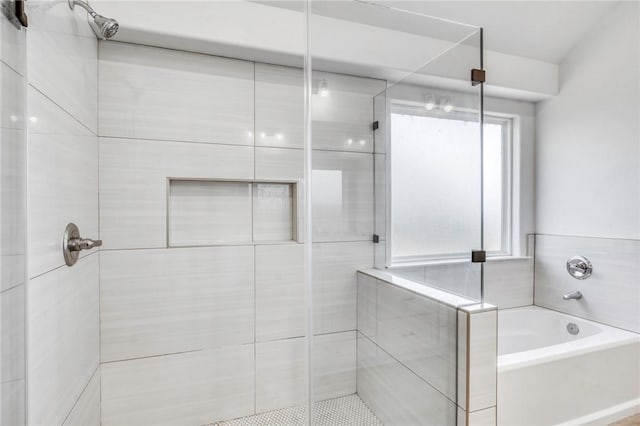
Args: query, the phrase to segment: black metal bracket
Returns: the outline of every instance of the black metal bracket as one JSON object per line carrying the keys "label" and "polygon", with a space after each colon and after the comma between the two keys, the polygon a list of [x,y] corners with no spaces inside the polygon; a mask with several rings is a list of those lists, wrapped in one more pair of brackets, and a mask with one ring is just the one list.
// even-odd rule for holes
{"label": "black metal bracket", "polygon": [[2,14],[6,16],[9,21],[19,30],[23,27],[28,27],[28,19],[25,10],[24,0],[1,0],[1,6]]}
{"label": "black metal bracket", "polygon": [[25,12],[25,0],[15,0],[15,15],[17,19],[23,27],[28,27],[28,18]]}
{"label": "black metal bracket", "polygon": [[379,243],[380,239],[379,240],[379,235],[375,234],[373,236],[373,243]]}
{"label": "black metal bracket", "polygon": [[485,263],[486,261],[486,251],[482,250],[473,250],[471,254],[471,262],[474,263]]}
{"label": "black metal bracket", "polygon": [[471,72],[471,78],[472,86],[475,86],[479,84],[487,82],[486,81],[486,71],[482,69],[472,69]]}
{"label": "black metal bracket", "polygon": [[372,125],[372,128],[374,131],[378,129],[379,127],[379,121],[374,121]]}

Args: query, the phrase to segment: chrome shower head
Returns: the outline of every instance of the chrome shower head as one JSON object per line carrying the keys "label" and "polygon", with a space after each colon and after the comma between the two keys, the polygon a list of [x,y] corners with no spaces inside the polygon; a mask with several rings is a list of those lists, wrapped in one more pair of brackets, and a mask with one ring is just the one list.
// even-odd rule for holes
{"label": "chrome shower head", "polygon": [[93,22],[90,21],[89,23],[93,30],[99,38],[104,39],[108,39],[114,36],[117,32],[119,28],[119,24],[115,19],[107,18],[98,14],[94,14],[96,15],[92,15]]}
{"label": "chrome shower head", "polygon": [[119,24],[115,19],[107,18],[95,12],[87,2],[80,0],[68,0],[69,7],[73,10],[76,5],[85,9],[91,17],[88,23],[98,38],[104,40],[111,38],[116,34],[119,28]]}

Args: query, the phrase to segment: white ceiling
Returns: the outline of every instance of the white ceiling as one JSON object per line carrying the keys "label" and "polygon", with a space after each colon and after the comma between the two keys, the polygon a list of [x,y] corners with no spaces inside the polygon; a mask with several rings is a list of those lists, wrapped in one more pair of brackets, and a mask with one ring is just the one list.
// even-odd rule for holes
{"label": "white ceiling", "polygon": [[570,50],[602,17],[617,1],[569,1],[565,0],[547,1],[495,1],[473,0],[460,1],[454,0],[443,1],[389,0],[372,0],[378,3],[382,3],[432,16],[477,26],[484,27],[485,43],[486,49],[553,63],[560,63]]}
{"label": "white ceiling", "polygon": [[[312,43],[315,66],[326,66],[325,70],[362,75],[397,81],[399,71],[402,78],[423,66],[431,56],[440,54],[454,42],[465,38],[466,47],[448,51],[446,60],[430,63],[426,75],[431,76],[439,64],[445,68],[442,73],[457,82],[467,83],[467,72],[463,77],[452,74],[451,67],[466,71],[469,60],[476,60],[472,48],[478,41],[478,26],[485,29],[485,64],[492,74],[487,88],[504,91],[497,95],[537,100],[556,94],[558,89],[558,64],[575,45],[618,1],[557,1],[414,0],[312,0],[313,12],[320,17],[312,21]],[[304,51],[304,0],[92,0],[102,14],[118,18],[121,25],[116,40],[285,65],[300,66]],[[422,15],[441,18],[449,21],[426,18]],[[415,12],[408,14],[397,9]]]}

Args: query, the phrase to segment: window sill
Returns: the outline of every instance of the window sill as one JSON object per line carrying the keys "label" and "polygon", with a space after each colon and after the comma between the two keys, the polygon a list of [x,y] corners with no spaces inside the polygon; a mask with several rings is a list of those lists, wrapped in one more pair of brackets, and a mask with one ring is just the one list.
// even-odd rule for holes
{"label": "window sill", "polygon": [[[428,261],[404,262],[396,263],[386,267],[386,269],[403,268],[430,266],[441,265],[462,264],[471,263],[469,258],[458,258],[456,259],[444,259]],[[523,260],[528,260],[534,258],[531,256],[517,256],[495,255],[496,256],[487,255],[487,262],[505,262]]]}

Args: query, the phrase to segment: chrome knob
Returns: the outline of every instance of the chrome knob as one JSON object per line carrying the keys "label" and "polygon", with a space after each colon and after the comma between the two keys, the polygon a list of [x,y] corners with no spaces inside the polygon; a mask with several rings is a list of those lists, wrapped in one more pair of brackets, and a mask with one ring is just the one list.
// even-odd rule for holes
{"label": "chrome knob", "polygon": [[68,266],[73,266],[77,261],[81,250],[89,250],[102,245],[102,241],[100,240],[85,239],[80,237],[79,228],[73,223],[69,223],[65,229],[62,242],[63,248],[63,254],[65,261]]}
{"label": "chrome knob", "polygon": [[586,258],[582,256],[574,256],[568,260],[566,264],[566,268],[569,274],[574,278],[579,280],[583,280],[588,278],[591,276],[593,269],[591,262]]}

